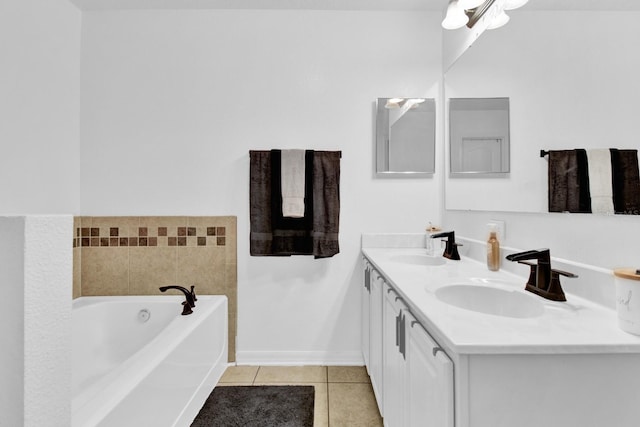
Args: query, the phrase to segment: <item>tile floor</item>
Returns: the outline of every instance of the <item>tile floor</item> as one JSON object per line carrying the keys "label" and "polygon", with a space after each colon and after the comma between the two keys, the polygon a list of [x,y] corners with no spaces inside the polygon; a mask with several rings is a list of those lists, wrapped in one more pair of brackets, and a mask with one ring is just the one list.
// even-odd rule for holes
{"label": "tile floor", "polygon": [[294,366],[290,367],[274,366],[229,366],[217,386],[244,385],[315,385],[314,427],[378,427],[383,425],[365,367],[337,366]]}

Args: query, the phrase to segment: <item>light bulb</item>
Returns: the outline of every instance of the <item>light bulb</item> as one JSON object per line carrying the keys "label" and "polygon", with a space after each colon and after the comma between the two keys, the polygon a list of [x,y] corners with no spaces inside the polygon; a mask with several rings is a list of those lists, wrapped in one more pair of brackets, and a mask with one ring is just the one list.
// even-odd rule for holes
{"label": "light bulb", "polygon": [[467,24],[469,17],[465,14],[464,9],[459,6],[457,0],[450,0],[445,18],[442,22],[442,26],[443,28],[451,30],[460,28]]}
{"label": "light bulb", "polygon": [[511,10],[516,9],[523,6],[524,5],[529,1],[527,0],[506,0],[504,7],[504,10]]}
{"label": "light bulb", "polygon": [[488,26],[487,29],[496,29],[501,27],[505,25],[510,19],[510,17],[503,11],[501,11],[493,20]]}
{"label": "light bulb", "polygon": [[385,107],[386,109],[390,109],[399,108],[400,106],[398,101],[394,101],[393,99],[390,99],[386,101]]}

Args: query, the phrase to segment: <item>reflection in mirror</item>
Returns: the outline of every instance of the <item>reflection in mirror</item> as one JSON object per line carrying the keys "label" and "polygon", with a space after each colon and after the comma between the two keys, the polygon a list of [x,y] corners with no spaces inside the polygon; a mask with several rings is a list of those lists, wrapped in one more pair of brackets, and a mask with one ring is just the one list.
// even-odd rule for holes
{"label": "reflection in mirror", "polygon": [[[599,10],[541,10],[543,6],[559,8],[563,1],[528,2],[524,7],[511,13],[511,23],[499,29],[484,32],[475,42],[445,73],[445,98],[509,97],[510,114],[510,173],[503,179],[479,178],[474,180],[445,178],[445,205],[447,209],[464,210],[522,212],[548,212],[548,158],[540,158],[540,150],[595,149],[638,149],[638,118],[640,114],[640,50],[636,47],[640,36],[640,2],[626,2],[628,10],[605,10],[613,1],[588,1],[592,8],[598,6]],[[585,2],[571,2],[572,6],[586,8]]]}
{"label": "reflection in mirror", "polygon": [[376,135],[375,142],[376,164],[376,177],[422,177],[431,176],[435,171],[435,100],[422,98],[378,98],[376,108]]}
{"label": "reflection in mirror", "polygon": [[449,100],[449,109],[450,171],[452,175],[470,176],[467,174],[504,174],[509,172],[509,98],[454,98]]}

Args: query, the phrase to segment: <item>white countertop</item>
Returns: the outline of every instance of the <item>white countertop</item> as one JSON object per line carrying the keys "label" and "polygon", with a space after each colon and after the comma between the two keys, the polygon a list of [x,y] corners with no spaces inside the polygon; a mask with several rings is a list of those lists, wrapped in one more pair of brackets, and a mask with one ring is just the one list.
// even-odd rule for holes
{"label": "white countertop", "polygon": [[[618,328],[616,311],[604,307],[582,298],[566,293],[567,302],[550,301],[523,290],[527,279],[502,271],[492,272],[487,269],[486,265],[464,257],[461,261],[446,260],[446,264],[439,266],[414,265],[394,260],[397,255],[425,255],[425,248],[366,248],[361,251],[375,268],[380,272],[402,297],[412,313],[434,336],[442,345],[459,354],[543,354],[640,353],[640,337],[628,333]],[[543,313],[536,317],[522,318],[505,317],[463,309],[440,301],[434,293],[439,287],[467,280],[473,277],[478,286],[482,286],[481,279],[490,279],[500,282],[499,287],[517,290],[540,301],[544,307]],[[523,276],[528,276],[528,270],[523,265]]]}

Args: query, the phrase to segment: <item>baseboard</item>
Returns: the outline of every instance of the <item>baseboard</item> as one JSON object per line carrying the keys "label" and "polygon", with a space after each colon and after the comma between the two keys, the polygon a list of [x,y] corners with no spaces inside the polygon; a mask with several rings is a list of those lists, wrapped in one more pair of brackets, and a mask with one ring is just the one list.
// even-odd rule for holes
{"label": "baseboard", "polygon": [[337,352],[325,352],[321,351],[301,352],[284,352],[262,351],[236,351],[236,365],[286,366],[320,365],[321,366],[364,366],[364,360],[361,351]]}

